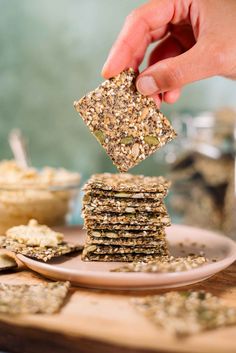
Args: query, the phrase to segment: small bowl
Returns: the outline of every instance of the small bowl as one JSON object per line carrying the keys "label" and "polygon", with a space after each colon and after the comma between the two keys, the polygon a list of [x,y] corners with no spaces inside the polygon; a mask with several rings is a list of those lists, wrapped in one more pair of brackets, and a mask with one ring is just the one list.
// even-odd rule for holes
{"label": "small bowl", "polygon": [[[66,225],[73,212],[75,202],[78,196],[80,180],[80,175],[77,173],[70,173],[60,169],[70,177],[63,181],[63,178],[56,178],[47,183],[43,180],[33,181],[31,177],[20,180],[14,183],[9,179],[5,181],[1,180],[0,185],[0,234],[4,234],[6,230],[14,226],[28,223],[30,219],[36,219],[40,224],[44,224],[50,226],[59,226]],[[53,169],[49,169],[55,173],[57,170]]]}

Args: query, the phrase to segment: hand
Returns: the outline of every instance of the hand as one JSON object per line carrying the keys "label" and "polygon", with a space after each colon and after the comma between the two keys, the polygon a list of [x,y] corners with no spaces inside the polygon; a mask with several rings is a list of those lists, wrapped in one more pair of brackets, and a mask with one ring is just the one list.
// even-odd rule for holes
{"label": "hand", "polygon": [[236,0],[153,0],[136,9],[128,16],[118,37],[111,50],[102,72],[104,78],[109,78],[118,74],[125,69],[131,67],[138,70],[149,44],[154,42],[159,41],[150,55],[147,68],[139,74],[136,82],[137,88],[142,94],[152,96],[159,107],[162,98],[168,103],[173,103],[179,98],[181,88],[185,85],[194,81],[217,75],[236,79]]}

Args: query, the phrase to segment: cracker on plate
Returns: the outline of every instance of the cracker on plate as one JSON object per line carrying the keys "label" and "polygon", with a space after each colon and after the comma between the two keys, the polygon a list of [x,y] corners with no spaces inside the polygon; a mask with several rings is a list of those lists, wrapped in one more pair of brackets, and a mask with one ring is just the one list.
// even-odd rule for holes
{"label": "cracker on plate", "polygon": [[103,212],[105,213],[97,214],[88,214],[84,215],[85,225],[90,223],[91,222],[99,222],[104,225],[107,224],[118,224],[123,225],[121,224],[140,225],[151,225],[156,226],[161,225],[165,226],[170,224],[170,219],[169,217],[166,213],[162,214],[156,213],[139,213],[135,214],[129,213],[123,214],[107,213]]}
{"label": "cracker on plate", "polygon": [[107,173],[93,174],[83,188],[84,191],[97,190],[112,191],[123,193],[151,193],[165,193],[170,188],[170,183],[167,179],[162,176],[152,176],[136,175],[125,173],[117,174]]}
{"label": "cracker on plate", "polygon": [[161,228],[157,231],[133,230],[127,231],[129,230],[111,230],[113,231],[106,230],[102,230],[96,229],[90,230],[89,229],[87,233],[89,237],[118,239],[121,238],[132,238],[130,239],[143,238],[150,237],[157,238],[161,238],[165,237],[165,233],[164,229]]}
{"label": "cracker on plate", "polygon": [[0,247],[2,247],[6,249],[15,253],[20,254],[39,260],[46,262],[52,259],[53,258],[57,257],[74,252],[79,251],[80,251],[84,248],[80,245],[77,245],[69,244],[65,242],[59,244],[55,247],[50,247],[30,246],[23,243],[20,243],[15,240],[5,237],[1,236],[3,237],[0,237]]}
{"label": "cracker on plate", "polygon": [[110,245],[127,246],[137,246],[141,245],[145,247],[152,247],[157,245],[161,242],[159,241],[164,238],[152,237],[142,237],[134,238],[122,237],[118,238],[100,237],[96,237],[88,236],[86,240],[86,244]]}
{"label": "cracker on plate", "polygon": [[126,223],[128,224],[122,223],[123,224],[117,223],[111,224],[107,223],[103,223],[94,221],[86,221],[84,227],[84,229],[93,229],[107,231],[118,231],[116,230],[125,231],[142,231],[140,232],[147,231],[155,233],[156,233],[163,229],[163,227],[170,226],[170,220],[169,222],[165,222],[165,225],[161,220],[160,222],[155,224],[156,225],[143,223],[141,224],[134,224]]}
{"label": "cracker on plate", "polygon": [[97,254],[120,254],[133,253],[152,254],[159,253],[163,252],[163,255],[166,255],[167,249],[167,244],[165,240],[160,240],[158,244],[159,245],[151,246],[153,247],[148,247],[140,245],[136,246],[124,246],[104,245],[86,244],[83,250],[82,256],[83,255],[84,256],[90,253]]}
{"label": "cracker on plate", "polygon": [[129,192],[125,191],[120,192],[103,190],[101,189],[89,189],[85,187],[84,190],[86,192],[86,196],[95,197],[109,198],[113,198],[117,200],[128,199],[126,198],[133,200],[145,200],[148,202],[159,202],[167,195],[168,189],[164,190],[162,191],[164,192],[133,192],[130,190]]}
{"label": "cracker on plate", "polygon": [[118,201],[116,204],[111,205],[107,204],[103,205],[104,204],[97,205],[93,203],[91,205],[85,204],[82,211],[84,215],[94,213],[92,214],[103,213],[103,212],[107,213],[111,212],[112,213],[126,213],[133,214],[149,212],[152,213],[157,213],[166,214],[167,212],[165,205],[163,203],[156,206],[151,205],[151,207],[148,203],[146,204],[142,204],[138,206],[132,207],[134,206],[128,206],[124,203],[121,204],[120,205]]}

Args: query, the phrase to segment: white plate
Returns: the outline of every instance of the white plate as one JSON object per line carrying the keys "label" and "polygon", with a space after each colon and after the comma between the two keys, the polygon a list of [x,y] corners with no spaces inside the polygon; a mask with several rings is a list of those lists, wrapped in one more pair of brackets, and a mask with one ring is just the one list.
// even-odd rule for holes
{"label": "white plate", "polygon": [[[93,288],[120,289],[137,289],[178,287],[202,281],[208,278],[232,264],[236,259],[236,243],[232,240],[223,235],[219,235],[213,232],[182,225],[173,225],[167,229],[167,237],[169,244],[171,253],[175,256],[183,256],[192,253],[198,253],[203,250],[210,262],[198,268],[183,272],[167,273],[132,273],[110,272],[110,270],[124,264],[125,263],[85,262],[82,261],[80,255],[63,256],[46,263],[34,260],[22,255],[16,255],[27,267],[49,278],[57,280],[69,280],[75,285]],[[64,230],[65,238],[69,241],[84,242],[85,232],[79,229],[71,229]]]}

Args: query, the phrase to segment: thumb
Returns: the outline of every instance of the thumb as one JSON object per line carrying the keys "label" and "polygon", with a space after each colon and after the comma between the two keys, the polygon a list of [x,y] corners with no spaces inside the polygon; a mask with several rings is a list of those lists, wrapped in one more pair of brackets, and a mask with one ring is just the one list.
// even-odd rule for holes
{"label": "thumb", "polygon": [[151,95],[173,90],[181,87],[188,83],[219,74],[220,61],[219,63],[220,56],[209,43],[199,43],[199,42],[190,49],[184,53],[178,56],[162,60],[149,67],[138,76],[136,83],[137,88],[139,92],[145,95]]}

